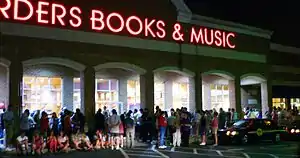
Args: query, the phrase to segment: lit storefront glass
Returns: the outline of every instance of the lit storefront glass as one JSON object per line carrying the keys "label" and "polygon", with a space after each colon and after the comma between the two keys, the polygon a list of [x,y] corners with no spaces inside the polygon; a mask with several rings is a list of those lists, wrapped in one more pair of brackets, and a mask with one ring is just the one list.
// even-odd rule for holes
{"label": "lit storefront glass", "polygon": [[173,107],[171,108],[175,109],[184,107],[188,108],[189,111],[189,84],[187,83],[175,83],[177,82],[173,83],[173,89],[172,87],[173,93]]}
{"label": "lit storefront glass", "polygon": [[23,92],[22,96],[23,102],[22,100],[23,105],[22,106],[23,110],[28,109],[32,112],[32,111],[39,110],[45,111],[48,113],[54,112],[59,113],[61,109],[62,103],[62,79],[53,77],[54,78],[42,77],[23,77]]}
{"label": "lit storefront glass", "polygon": [[127,83],[127,109],[130,110],[139,109],[140,107],[140,84],[138,80],[128,80]]}
{"label": "lit storefront glass", "polygon": [[155,106],[159,106],[159,108],[165,110],[164,99],[165,99],[164,96],[165,95],[164,92],[164,84],[162,83],[155,83],[154,86],[154,102]]}
{"label": "lit storefront glass", "polygon": [[118,80],[114,79],[96,79],[96,92],[95,96],[96,106],[96,112],[100,107],[103,111],[103,107],[106,106],[109,110],[116,109],[119,113],[120,107],[121,106],[122,106],[118,101]]}
{"label": "lit storefront glass", "polygon": [[230,106],[229,95],[229,90],[228,85],[222,85],[212,84],[210,85],[211,91],[211,109],[213,109],[220,110],[218,109],[223,108],[223,110],[227,110]]}
{"label": "lit storefront glass", "polygon": [[279,108],[286,108],[286,99],[284,98],[272,98],[272,106],[277,108],[281,107]]}
{"label": "lit storefront glass", "polygon": [[76,110],[78,107],[80,110],[81,104],[81,96],[80,92],[81,94],[80,87],[80,78],[74,78],[73,81],[73,111],[77,111]]}
{"label": "lit storefront glass", "polygon": [[300,98],[292,98],[291,101],[291,108],[294,108],[294,106],[297,107],[298,110],[300,107]]}

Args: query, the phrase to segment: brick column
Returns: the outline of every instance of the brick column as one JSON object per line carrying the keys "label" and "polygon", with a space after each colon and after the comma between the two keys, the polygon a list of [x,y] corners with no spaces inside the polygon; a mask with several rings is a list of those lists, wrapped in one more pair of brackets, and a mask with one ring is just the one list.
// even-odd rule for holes
{"label": "brick column", "polygon": [[88,125],[89,130],[93,130],[94,126],[93,127],[94,123],[95,105],[95,71],[93,67],[89,66],[81,73],[81,87],[82,93],[81,97],[82,102],[81,106],[86,118],[86,121]]}
{"label": "brick column", "polygon": [[147,72],[147,73],[140,76],[140,82],[141,100],[141,108],[148,108],[150,112],[154,112],[154,76],[153,72]]}
{"label": "brick column", "polygon": [[[229,94],[229,98],[230,108],[232,108],[236,109],[236,98],[235,94],[236,96],[235,89],[235,80],[229,80],[229,86],[228,84]],[[223,109],[226,110],[228,109]]]}
{"label": "brick column", "polygon": [[62,100],[63,106],[67,107],[67,109],[71,110],[75,110],[73,106],[73,93],[74,89],[73,78],[72,76],[64,76],[63,79],[63,85],[62,89],[63,93],[62,92],[63,97],[62,95]]}
{"label": "brick column", "polygon": [[11,62],[11,64],[9,70],[9,104],[13,106],[13,110],[15,115],[15,132],[16,134],[19,130],[19,120],[22,108],[22,90],[23,72],[23,66],[21,61],[17,59],[13,59]]}
{"label": "brick column", "polygon": [[240,113],[242,112],[241,101],[241,81],[240,76],[236,76],[234,81],[235,85],[235,90],[234,88],[235,96],[235,108],[236,112]]}
{"label": "brick column", "polygon": [[202,75],[199,73],[195,73],[197,74],[193,77],[189,78],[189,101],[190,111],[201,110],[203,109],[202,104]]}

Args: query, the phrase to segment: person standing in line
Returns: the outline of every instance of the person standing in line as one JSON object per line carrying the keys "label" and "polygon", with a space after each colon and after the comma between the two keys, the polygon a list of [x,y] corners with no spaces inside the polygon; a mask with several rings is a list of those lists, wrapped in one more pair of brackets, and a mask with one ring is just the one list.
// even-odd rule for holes
{"label": "person standing in line", "polygon": [[187,147],[189,146],[189,141],[191,130],[191,122],[189,118],[189,114],[186,112],[181,111],[180,122],[181,128],[181,134],[182,146]]}
{"label": "person standing in line", "polygon": [[166,146],[165,145],[165,139],[164,139],[166,131],[167,123],[166,113],[163,111],[161,111],[159,118],[158,116],[158,121],[159,137],[160,135],[159,140],[159,147],[160,149],[164,149],[168,147]]}
{"label": "person standing in line", "polygon": [[6,133],[6,138],[7,148],[9,151],[12,146],[12,138],[14,133],[13,128],[14,130],[14,119],[15,121],[14,117],[13,108],[11,104],[10,106],[9,104],[8,109],[3,115],[3,120]]}
{"label": "person standing in line", "polygon": [[115,149],[119,150],[120,146],[119,147],[120,143],[119,136],[118,137],[121,121],[120,116],[118,116],[117,112],[114,108],[112,111],[112,115],[108,118],[108,125],[110,132],[111,137],[110,140],[112,150]]}
{"label": "person standing in line", "polygon": [[216,112],[215,111],[213,115],[214,115],[211,125],[212,127],[212,132],[214,139],[214,146],[217,146],[218,144],[218,113]]}
{"label": "person standing in line", "polygon": [[173,132],[173,146],[176,147],[176,146],[179,147],[181,146],[181,135],[180,116],[179,112],[175,112],[174,116],[175,114],[174,126],[176,131],[175,132],[174,134]]}
{"label": "person standing in line", "polygon": [[20,130],[25,132],[25,134],[28,138],[29,134],[30,125],[29,122],[29,111],[27,108],[22,115],[21,117],[20,124]]}
{"label": "person standing in line", "polygon": [[208,120],[207,118],[207,114],[204,110],[204,113],[202,117],[201,116],[200,127],[200,134],[202,139],[202,143],[199,145],[203,146],[206,145],[206,140],[207,142],[206,137],[209,126]]}
{"label": "person standing in line", "polygon": [[129,116],[132,114],[128,113],[127,116],[124,121],[125,126],[126,130],[126,137],[127,147],[129,148],[133,148],[134,146],[135,130],[135,121]]}
{"label": "person standing in line", "polygon": [[174,140],[173,136],[176,131],[175,122],[176,118],[174,109],[171,109],[171,114],[168,118],[167,120],[168,126],[168,132],[170,136],[170,141],[172,145],[173,143],[173,138]]}

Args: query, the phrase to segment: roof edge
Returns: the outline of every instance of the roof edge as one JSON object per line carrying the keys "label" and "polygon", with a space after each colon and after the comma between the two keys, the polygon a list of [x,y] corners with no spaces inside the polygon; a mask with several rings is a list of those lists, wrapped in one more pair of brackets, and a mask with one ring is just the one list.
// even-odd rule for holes
{"label": "roof edge", "polygon": [[187,23],[193,24],[193,20],[195,20],[198,25],[202,23],[217,25],[223,26],[223,28],[229,28],[231,32],[232,31],[241,32],[241,33],[246,32],[249,34],[253,36],[257,36],[265,38],[270,39],[273,33],[273,31],[263,29],[250,26],[233,22],[217,19],[209,17],[203,16],[197,14],[193,14],[192,12],[183,0],[171,0],[171,1],[177,9],[177,13],[178,13],[177,17],[177,21]]}
{"label": "roof edge", "polygon": [[284,45],[275,43],[271,43],[270,45],[270,49],[275,51],[288,53],[299,54],[300,54],[300,48],[289,46]]}

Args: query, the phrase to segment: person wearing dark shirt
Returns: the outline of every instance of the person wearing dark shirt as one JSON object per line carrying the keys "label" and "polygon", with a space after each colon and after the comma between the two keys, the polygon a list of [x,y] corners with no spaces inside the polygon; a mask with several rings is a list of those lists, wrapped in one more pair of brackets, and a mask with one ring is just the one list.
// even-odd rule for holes
{"label": "person wearing dark shirt", "polygon": [[181,138],[182,142],[182,146],[187,147],[189,146],[189,139],[191,127],[191,123],[188,117],[188,113],[184,112],[182,112],[181,115],[180,126],[181,124],[181,131],[182,135]]}
{"label": "person wearing dark shirt", "polygon": [[147,142],[147,140],[153,141],[152,140],[152,133],[153,129],[151,128],[153,128],[152,123],[152,119],[149,113],[148,109],[145,109],[143,114],[142,115],[142,119],[141,117],[142,122],[141,129],[142,130],[141,133],[143,141],[143,142]]}
{"label": "person wearing dark shirt", "polygon": [[95,129],[96,131],[99,130],[103,132],[105,128],[105,117],[102,113],[102,109],[101,111],[100,107],[95,115]]}
{"label": "person wearing dark shirt", "polygon": [[226,115],[225,111],[221,108],[220,107],[219,120],[219,129],[224,129],[225,128],[226,120]]}
{"label": "person wearing dark shirt", "polygon": [[204,112],[202,118],[201,116],[200,125],[200,132],[202,143],[199,145],[206,145],[206,136],[208,131],[209,125],[208,119],[207,116],[208,118],[207,112]]}

